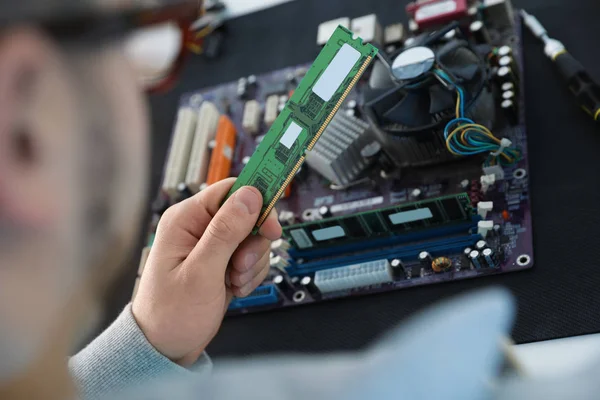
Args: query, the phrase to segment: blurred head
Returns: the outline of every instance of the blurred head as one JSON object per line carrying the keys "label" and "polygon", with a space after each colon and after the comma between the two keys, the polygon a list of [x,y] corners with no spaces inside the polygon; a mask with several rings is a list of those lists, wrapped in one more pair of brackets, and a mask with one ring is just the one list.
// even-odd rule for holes
{"label": "blurred head", "polygon": [[[43,346],[48,335],[70,325],[68,311],[81,302],[94,306],[93,301],[114,275],[120,259],[135,237],[146,191],[145,180],[147,161],[147,113],[141,92],[123,54],[121,40],[115,35],[106,40],[59,40],[37,19],[38,15],[50,18],[45,8],[66,4],[98,3],[89,1],[21,0],[27,13],[43,3],[42,10],[29,20],[25,14],[10,19],[6,14],[14,11],[0,5],[0,21],[20,21],[0,25],[0,383],[29,365]],[[4,2],[12,8],[21,8],[14,2]],[[78,310],[78,317],[83,317],[83,310]]]}

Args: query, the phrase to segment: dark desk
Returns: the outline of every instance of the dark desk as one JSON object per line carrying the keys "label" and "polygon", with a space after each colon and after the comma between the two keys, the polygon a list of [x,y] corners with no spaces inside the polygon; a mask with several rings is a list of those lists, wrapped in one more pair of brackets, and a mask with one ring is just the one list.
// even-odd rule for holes
{"label": "dark desk", "polygon": [[[536,266],[529,271],[405,290],[279,311],[226,319],[220,332],[209,349],[212,356],[252,354],[285,351],[310,352],[360,348],[412,313],[432,303],[462,292],[493,285],[508,287],[518,299],[519,311],[513,335],[518,343],[600,332],[600,126],[593,123],[571,100],[568,92],[543,54],[541,45],[527,31],[524,40],[525,50],[526,110],[529,138]],[[197,57],[189,63],[177,88],[168,94],[151,98],[153,129],[152,194],[158,186],[179,97],[183,92],[234,80],[238,77],[311,61],[317,53],[315,44],[317,27],[320,22],[342,16],[355,17],[376,12],[383,25],[404,19],[404,0],[297,0],[267,10],[230,21],[225,51],[221,59],[210,63]],[[600,35],[600,4],[595,0],[515,0],[515,5],[531,11],[586,66],[591,74],[600,79],[600,45],[595,41]],[[127,301],[130,295],[138,259],[136,254],[130,269],[111,301],[111,319]]]}

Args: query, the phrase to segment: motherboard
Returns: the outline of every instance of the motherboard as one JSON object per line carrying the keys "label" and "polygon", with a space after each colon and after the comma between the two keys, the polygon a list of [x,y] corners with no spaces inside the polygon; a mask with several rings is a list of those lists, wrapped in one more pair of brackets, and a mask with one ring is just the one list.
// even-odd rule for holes
{"label": "motherboard", "polygon": [[[509,1],[428,0],[407,6],[408,23],[381,27],[376,15],[325,22],[319,28],[317,44],[331,50],[327,41],[342,30],[379,49],[379,54],[344,95],[317,139],[308,149],[293,149],[287,133],[277,137],[284,145],[274,149],[269,162],[289,167],[289,178],[276,185],[276,209],[283,228],[283,237],[271,245],[271,271],[266,281],[246,298],[234,298],[229,308],[229,315],[247,313],[449,281],[522,270],[533,267],[532,227],[529,194],[529,175],[522,75],[521,24]],[[284,132],[284,126],[278,127],[278,118],[290,105],[297,89],[310,98],[321,93],[301,83],[311,70],[311,62],[261,75],[251,75],[229,83],[183,95],[164,172],[163,184],[153,204],[153,218],[149,225],[148,242],[137,273],[141,276],[160,216],[169,206],[196,193],[224,178],[240,176],[263,141],[274,142],[273,131]],[[337,39],[338,46],[319,74],[325,74],[343,45]],[[253,182],[262,192],[269,183],[259,180]],[[306,119],[311,119],[311,106],[301,109]]]}

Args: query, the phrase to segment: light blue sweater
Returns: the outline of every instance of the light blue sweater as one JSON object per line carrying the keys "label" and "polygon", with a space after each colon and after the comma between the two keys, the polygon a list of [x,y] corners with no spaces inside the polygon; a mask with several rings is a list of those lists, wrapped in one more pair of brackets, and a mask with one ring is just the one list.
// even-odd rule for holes
{"label": "light blue sweater", "polygon": [[112,394],[137,387],[143,387],[169,377],[180,379],[201,380],[211,372],[212,364],[205,352],[191,369],[184,368],[176,364],[158,352],[148,341],[133,317],[130,303],[111,326],[79,353],[70,359],[69,366],[72,375],[84,399],[104,397],[111,398]]}
{"label": "light blue sweater", "polygon": [[220,364],[214,368],[205,354],[192,369],[182,368],[163,356],[153,348],[139,328],[128,306],[114,323],[90,345],[70,360],[70,368],[83,399],[172,400],[247,400],[314,400],[411,399],[434,400],[515,400],[576,398],[581,399],[596,399],[599,385],[595,368],[588,368],[585,375],[538,381],[515,378],[499,379],[499,373],[503,358],[498,345],[499,339],[509,332],[514,313],[514,302],[506,291],[488,290],[450,300],[414,317],[367,351],[344,354],[255,358]]}

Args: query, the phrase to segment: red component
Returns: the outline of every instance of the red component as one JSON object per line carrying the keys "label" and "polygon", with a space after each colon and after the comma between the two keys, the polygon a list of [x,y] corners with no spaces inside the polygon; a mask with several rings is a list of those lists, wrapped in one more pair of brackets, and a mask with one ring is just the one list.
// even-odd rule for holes
{"label": "red component", "polygon": [[291,195],[292,189],[292,185],[293,181],[291,182],[290,182],[286,188],[282,197],[283,198],[287,198]]}
{"label": "red component", "polygon": [[458,20],[468,15],[468,9],[467,0],[431,0],[427,1],[409,3],[406,7],[407,14],[415,20],[421,30],[451,22],[451,21]]}
{"label": "red component", "polygon": [[502,216],[505,221],[508,221],[510,218],[510,214],[508,210],[504,210],[502,213]]}

